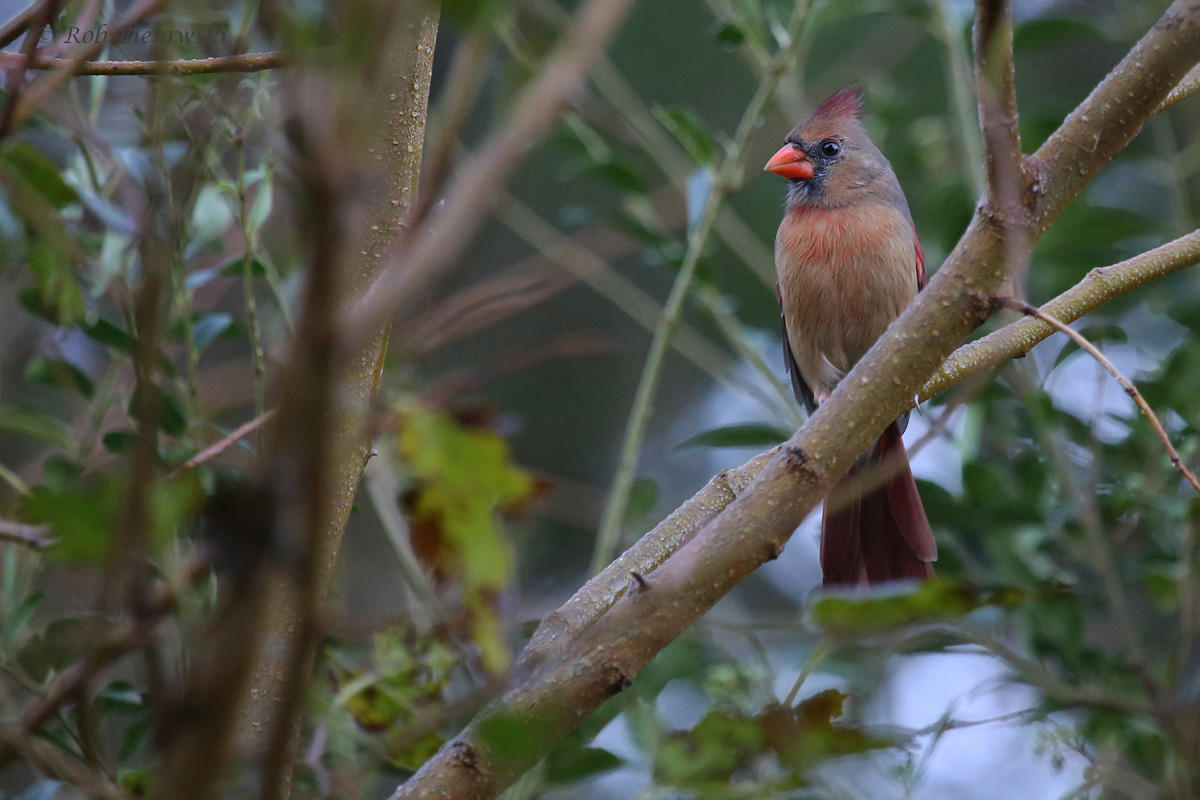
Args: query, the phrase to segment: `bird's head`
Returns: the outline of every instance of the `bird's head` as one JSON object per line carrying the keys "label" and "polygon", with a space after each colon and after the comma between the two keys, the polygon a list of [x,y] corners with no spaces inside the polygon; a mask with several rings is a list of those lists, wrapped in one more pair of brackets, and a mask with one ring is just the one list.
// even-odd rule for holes
{"label": "bird's head", "polygon": [[789,133],[782,147],[763,168],[789,180],[788,207],[811,206],[834,207],[848,205],[859,199],[900,192],[899,185],[887,160],[869,138],[859,118],[862,108],[861,87],[851,86],[839,90],[822,103]]}

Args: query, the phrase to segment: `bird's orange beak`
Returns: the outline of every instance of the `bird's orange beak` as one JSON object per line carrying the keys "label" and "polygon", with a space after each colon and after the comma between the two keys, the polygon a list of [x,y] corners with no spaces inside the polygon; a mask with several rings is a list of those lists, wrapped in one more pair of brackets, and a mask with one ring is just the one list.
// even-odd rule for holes
{"label": "bird's orange beak", "polygon": [[784,145],[767,163],[763,169],[789,179],[797,179],[810,180],[814,177],[815,171],[814,166],[800,147],[790,143]]}

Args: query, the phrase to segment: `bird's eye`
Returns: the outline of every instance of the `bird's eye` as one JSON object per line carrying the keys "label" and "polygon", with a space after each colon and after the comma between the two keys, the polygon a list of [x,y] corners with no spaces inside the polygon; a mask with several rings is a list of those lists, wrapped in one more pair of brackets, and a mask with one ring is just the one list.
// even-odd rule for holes
{"label": "bird's eye", "polygon": [[826,140],[820,143],[819,147],[821,154],[827,157],[832,157],[836,156],[840,153],[841,149],[840,143],[834,140]]}

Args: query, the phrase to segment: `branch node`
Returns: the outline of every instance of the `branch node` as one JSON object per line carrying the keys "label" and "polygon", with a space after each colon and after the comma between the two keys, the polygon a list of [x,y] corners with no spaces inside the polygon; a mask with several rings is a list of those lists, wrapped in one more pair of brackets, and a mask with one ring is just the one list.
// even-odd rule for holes
{"label": "branch node", "polygon": [[453,742],[450,746],[450,752],[451,756],[462,764],[464,768],[468,769],[475,772],[479,772],[479,762],[474,750],[470,744],[461,740]]}
{"label": "branch node", "polygon": [[787,460],[787,465],[789,469],[798,469],[806,467],[809,461],[809,457],[804,450],[795,446],[789,445],[785,447],[785,453]]}
{"label": "branch node", "polygon": [[781,556],[785,546],[783,542],[777,540],[773,540],[768,543],[767,554],[764,563],[775,560]]}
{"label": "branch node", "polygon": [[649,583],[638,571],[630,571],[630,574],[634,580],[634,584],[631,591],[631,597],[635,597],[638,593],[647,591],[651,588]]}
{"label": "branch node", "polygon": [[632,680],[625,669],[616,664],[607,664],[604,669],[604,682],[610,696],[614,696],[622,692],[630,687]]}

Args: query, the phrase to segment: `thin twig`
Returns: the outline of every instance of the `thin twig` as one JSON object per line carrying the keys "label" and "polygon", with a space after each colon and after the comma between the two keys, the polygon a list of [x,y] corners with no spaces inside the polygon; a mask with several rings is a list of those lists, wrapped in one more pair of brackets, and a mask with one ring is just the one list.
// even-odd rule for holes
{"label": "thin twig", "polygon": [[8,21],[0,30],[0,47],[4,47],[10,44],[23,34],[35,20],[41,4],[35,1],[23,11]]}
{"label": "thin twig", "polygon": [[476,365],[469,366],[429,382],[418,394],[421,404],[437,408],[447,404],[467,393],[504,377],[551,360],[568,359],[584,356],[612,356],[618,351],[610,335],[576,333],[565,335],[554,341],[542,346],[519,350],[511,354]]}
{"label": "thin twig", "polygon": [[1159,106],[1158,111],[1161,112],[1200,91],[1200,66],[1190,71],[1183,79],[1176,88],[1171,91]]}
{"label": "thin twig", "polygon": [[0,541],[26,545],[41,550],[48,548],[56,542],[55,538],[49,535],[49,527],[41,525],[29,525],[8,520],[0,519]]}
{"label": "thin twig", "polygon": [[1104,367],[1114,378],[1125,392],[1148,418],[1166,450],[1171,462],[1190,484],[1200,495],[1200,482],[1183,462],[1158,418],[1133,383],[1127,378],[1087,339],[1069,326],[1030,304],[1011,298],[996,298],[998,304],[1048,323],[1074,340],[1076,344]]}
{"label": "thin twig", "polygon": [[808,678],[832,652],[833,648],[826,642],[822,641],[815,646],[806,659],[797,677],[783,702],[784,708],[791,708],[795,702],[802,687]]}
{"label": "thin twig", "polygon": [[[1043,311],[1068,324],[1094,311],[1104,304],[1166,276],[1200,262],[1200,229],[1120,263],[1092,270],[1077,284],[1042,306]],[[1057,328],[1034,318],[1025,318],[1012,323],[978,340],[962,346],[952,354],[919,392],[920,399],[926,400],[963,380],[1026,354],[1036,345],[1054,333]]]}
{"label": "thin twig", "polygon": [[[252,73],[287,66],[287,61],[283,52],[266,52],[240,55],[194,59],[107,61],[80,61],[62,58],[34,58],[25,68],[40,71],[66,70],[72,77],[93,76],[142,76],[167,75],[180,77],[228,73]],[[0,67],[7,69],[20,65],[18,53],[0,53]]]}
{"label": "thin twig", "polygon": [[71,756],[56,744],[30,734],[15,725],[1,725],[0,730],[0,745],[21,752],[30,763],[45,771],[48,775],[71,785],[86,796],[95,800],[117,800],[128,796],[104,775]]}
{"label": "thin twig", "polygon": [[6,96],[0,121],[0,137],[6,136],[16,128],[16,114],[21,97],[26,85],[25,80],[26,72],[37,56],[42,31],[51,24],[57,12],[58,4],[57,0],[42,0],[32,11],[33,15],[27,28],[28,34],[22,42],[21,52],[10,57],[9,63],[6,69]]}
{"label": "thin twig", "polygon": [[216,442],[190,458],[167,477],[170,477],[182,471],[193,469],[211,460],[270,421],[276,413],[276,409],[271,409],[243,424]]}
{"label": "thin twig", "polygon": [[961,720],[951,718],[940,720],[923,728],[912,731],[908,736],[915,738],[933,734],[939,735],[948,731],[1009,722],[1036,716],[1044,712],[1042,708],[1034,707],[1005,713],[986,718],[971,720]]}

